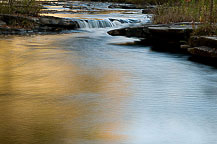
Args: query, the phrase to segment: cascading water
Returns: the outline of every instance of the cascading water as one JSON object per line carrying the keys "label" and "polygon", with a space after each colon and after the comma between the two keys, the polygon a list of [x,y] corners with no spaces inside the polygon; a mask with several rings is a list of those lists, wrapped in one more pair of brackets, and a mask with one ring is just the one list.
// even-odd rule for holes
{"label": "cascading water", "polygon": [[108,19],[104,19],[106,20],[77,20],[77,22],[80,28],[100,28],[113,27],[117,25]]}
{"label": "cascading water", "polygon": [[101,28],[114,27],[126,24],[137,24],[142,23],[142,20],[132,19],[111,19],[95,20],[91,20],[79,19],[75,21],[78,23],[79,28]]}
{"label": "cascading water", "polygon": [[60,5],[56,6],[57,4],[49,6],[46,7],[46,11],[51,12],[43,15],[45,15],[59,17],[71,19],[70,20],[77,23],[77,27],[83,29],[99,28],[118,27],[126,26],[131,25],[136,25],[146,23],[150,21],[150,17],[149,19],[146,14],[142,14],[142,10],[138,9],[139,10],[130,10],[132,11],[126,10],[118,10],[109,8],[107,7],[111,4],[107,3],[91,3],[89,4],[81,2],[75,2],[77,1],[70,3],[71,2],[60,3]]}
{"label": "cascading water", "polygon": [[[64,25],[71,24],[82,30],[73,30],[66,33],[43,34],[16,36],[0,36],[0,144],[32,144],[36,143],[43,144],[153,144],[217,144],[217,72],[216,68],[199,64],[188,60],[189,56],[179,54],[159,53],[147,46],[137,44],[138,39],[122,37],[113,37],[107,34],[108,30],[129,25],[137,25],[150,22],[150,18],[139,10],[124,10],[108,9],[108,3],[65,1],[60,2],[56,1],[50,8],[58,11],[46,15],[64,18]],[[76,10],[70,8],[71,4]],[[65,5],[70,7],[65,9]]]}

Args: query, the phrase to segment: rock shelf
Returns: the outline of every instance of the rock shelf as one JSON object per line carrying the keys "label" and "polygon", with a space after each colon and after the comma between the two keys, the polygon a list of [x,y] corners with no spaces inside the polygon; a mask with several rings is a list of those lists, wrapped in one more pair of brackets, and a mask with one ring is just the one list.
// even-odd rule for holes
{"label": "rock shelf", "polygon": [[199,24],[200,23],[193,23],[195,24],[185,22],[185,23],[163,24],[155,25],[151,24],[147,24],[142,26],[136,27],[131,27],[118,29],[109,31],[108,34],[109,34],[113,36],[120,36],[133,37],[141,39],[144,43],[142,44],[148,44],[153,46],[157,45],[162,49],[166,47],[169,47],[176,51],[184,51],[189,53],[194,56],[200,57],[209,58],[212,60],[217,60],[217,36],[192,36],[193,29],[197,28]]}

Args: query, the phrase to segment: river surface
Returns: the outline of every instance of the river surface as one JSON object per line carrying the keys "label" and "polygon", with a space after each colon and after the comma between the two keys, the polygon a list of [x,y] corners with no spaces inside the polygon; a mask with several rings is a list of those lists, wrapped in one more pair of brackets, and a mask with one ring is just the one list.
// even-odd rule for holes
{"label": "river surface", "polygon": [[[137,39],[121,37],[113,37],[108,35],[107,31],[114,28],[88,28],[66,33],[59,34],[24,36],[0,36],[0,143],[5,144],[217,144],[217,69],[212,67],[190,61],[186,55],[155,52],[149,47],[138,45],[134,43]],[[104,14],[103,18],[113,16],[116,18],[122,15],[126,18],[141,19],[141,14],[122,14],[119,10],[119,13],[112,13]],[[93,18],[96,14],[89,15],[81,14],[80,16]]]}

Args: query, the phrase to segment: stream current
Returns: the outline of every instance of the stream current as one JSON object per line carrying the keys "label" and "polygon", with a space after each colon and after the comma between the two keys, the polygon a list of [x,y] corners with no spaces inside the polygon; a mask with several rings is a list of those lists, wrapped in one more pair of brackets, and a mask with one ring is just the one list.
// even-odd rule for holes
{"label": "stream current", "polygon": [[108,35],[106,31],[116,28],[150,22],[150,18],[139,10],[112,9],[108,8],[109,3],[79,2],[72,2],[74,9],[63,7],[64,1],[62,6],[47,6],[48,10],[53,10],[57,12],[47,15],[80,19],[81,28],[67,33],[42,35],[22,36],[0,36],[0,143],[5,144],[217,144],[217,69],[212,67],[190,61],[187,55],[156,52],[149,47],[136,44],[137,39],[122,37],[113,37]]}

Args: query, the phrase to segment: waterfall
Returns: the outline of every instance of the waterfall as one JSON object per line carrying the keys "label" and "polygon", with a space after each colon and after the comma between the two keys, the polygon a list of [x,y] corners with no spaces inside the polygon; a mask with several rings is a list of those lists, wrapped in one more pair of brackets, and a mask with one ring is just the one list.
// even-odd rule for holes
{"label": "waterfall", "polygon": [[141,23],[141,20],[135,19],[115,19],[109,18],[111,19],[96,20],[80,19],[74,19],[74,21],[76,21],[79,29],[80,28],[102,28],[113,27],[122,25],[127,24],[136,24]]}
{"label": "waterfall", "polygon": [[80,28],[101,28],[112,27],[116,26],[115,23],[114,23],[108,19],[104,19],[106,20],[77,20],[77,22]]}

